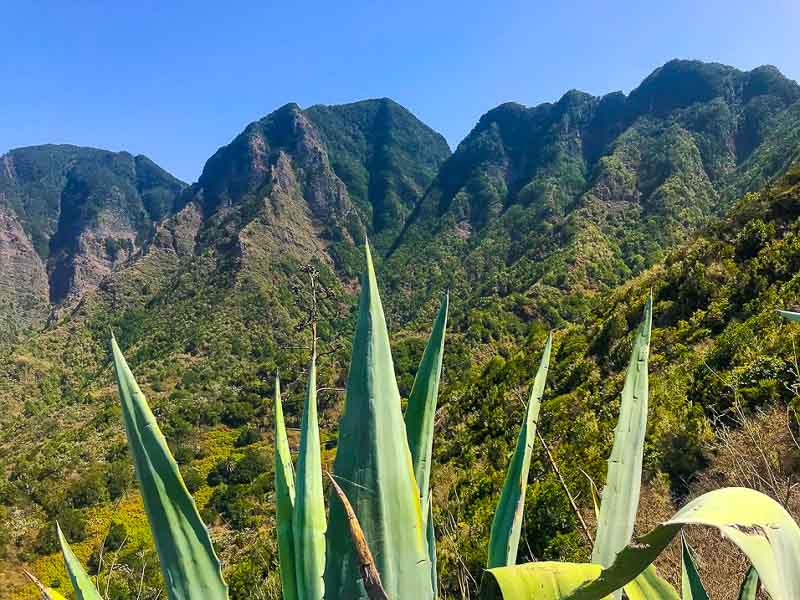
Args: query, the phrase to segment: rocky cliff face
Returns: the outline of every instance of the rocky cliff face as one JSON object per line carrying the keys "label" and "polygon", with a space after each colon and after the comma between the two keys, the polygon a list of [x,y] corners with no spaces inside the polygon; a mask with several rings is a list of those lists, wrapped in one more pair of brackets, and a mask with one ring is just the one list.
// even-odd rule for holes
{"label": "rocky cliff face", "polygon": [[198,182],[185,192],[181,201],[195,206],[202,215],[202,225],[196,230],[196,252],[214,251],[216,256],[266,275],[277,262],[293,261],[304,264],[316,258],[349,275],[355,243],[360,243],[366,233],[381,247],[388,247],[450,152],[444,139],[394,102],[383,99],[338,106],[317,106],[304,110],[292,103],[247,126],[230,144],[218,150],[208,161]]}
{"label": "rocky cliff face", "polygon": [[155,223],[176,209],[176,198],[184,185],[145,157],[72,146],[37,146],[13,150],[0,158],[0,212],[3,231],[2,251],[3,285],[0,295],[0,316],[17,328],[40,324],[52,307],[58,312],[74,304],[88,291],[94,288],[116,266],[126,261],[139,250],[154,230]]}
{"label": "rocky cliff face", "polygon": [[[326,242],[338,237],[350,238],[345,224],[353,209],[345,185],[334,172],[316,129],[297,105],[290,104],[251,124],[227,146],[220,149],[209,159],[197,183],[186,194],[203,211],[206,221],[200,235],[200,243],[202,247],[238,248],[239,252],[246,252],[248,244],[245,240],[258,228],[272,231],[262,240],[269,246],[303,254],[325,253]],[[359,215],[352,214],[357,223]]]}
{"label": "rocky cliff face", "polygon": [[0,294],[0,340],[16,338],[27,325],[42,326],[49,312],[49,299],[48,276],[43,262],[38,254],[16,215],[6,207],[0,206]]}
{"label": "rocky cliff face", "polygon": [[213,255],[223,268],[247,266],[265,274],[278,262],[307,262],[313,257],[346,270],[355,242],[367,234],[375,237],[380,248],[390,243],[450,152],[444,139],[397,104],[384,98],[339,106],[316,106],[304,111],[294,104],[286,105],[251,125],[209,159],[198,182],[188,188],[145,157],[72,146],[41,146],[13,150],[0,158],[0,207],[4,282],[0,288],[0,318],[18,332],[66,313],[116,269],[152,245],[184,255]]}

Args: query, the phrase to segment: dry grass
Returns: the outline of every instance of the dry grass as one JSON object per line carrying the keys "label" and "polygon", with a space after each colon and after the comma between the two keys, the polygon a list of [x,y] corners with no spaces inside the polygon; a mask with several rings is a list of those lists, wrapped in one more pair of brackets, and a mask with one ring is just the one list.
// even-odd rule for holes
{"label": "dry grass", "polygon": [[[733,416],[724,423],[718,423],[715,438],[710,449],[712,458],[709,467],[697,476],[691,484],[689,497],[681,504],[706,492],[723,487],[748,487],[766,494],[784,506],[796,520],[800,520],[800,493],[798,472],[800,468],[800,447],[793,431],[798,424],[794,414],[784,408],[771,407],[746,416],[741,410],[734,410]],[[695,527],[687,530],[687,539],[695,552],[697,566],[710,597],[714,600],[735,600],[749,563],[744,555],[731,543],[723,538],[716,529]],[[644,486],[640,508],[638,533],[643,533],[675,512],[680,507],[672,505],[664,485],[651,485]],[[656,562],[660,573],[680,589],[680,544],[675,540]]]}

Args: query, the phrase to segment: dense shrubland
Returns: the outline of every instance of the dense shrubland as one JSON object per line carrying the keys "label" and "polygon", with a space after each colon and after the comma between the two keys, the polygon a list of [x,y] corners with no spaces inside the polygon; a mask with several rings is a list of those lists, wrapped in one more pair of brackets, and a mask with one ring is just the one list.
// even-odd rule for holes
{"label": "dense shrubland", "polygon": [[[668,257],[666,261],[596,303],[585,324],[556,331],[540,429],[568,486],[591,525],[589,485],[579,466],[600,484],[604,479],[631,331],[640,317],[647,288],[655,290],[650,417],[644,451],[644,505],[657,504],[650,495],[668,498],[658,518],[663,519],[698,491],[715,487],[696,475],[721,460],[713,425],[774,421],[795,405],[798,378],[794,355],[794,325],[783,323],[773,309],[796,301],[800,249],[797,226],[799,173],[795,169],[782,181],[743,199],[725,221]],[[255,282],[242,305],[228,306],[198,271],[195,281],[176,282],[161,324],[139,328],[136,305],[96,320],[92,334],[103,338],[112,324],[154,403],[154,409],[189,486],[193,489],[205,520],[211,524],[226,565],[232,597],[246,597],[254,585],[277,589],[271,464],[261,459],[271,453],[273,374],[279,366],[285,378],[290,439],[295,446],[305,359],[302,351],[283,348],[300,344],[303,336],[292,332],[308,301],[302,285],[293,292],[299,315],[286,315],[287,338],[278,341],[260,336],[260,321],[274,309]],[[447,431],[434,445],[433,521],[439,524],[439,572],[443,594],[456,595],[461,587],[474,591],[485,560],[490,523],[518,426],[522,421],[527,388],[546,333],[535,295],[494,296],[452,315],[436,431]],[[113,554],[117,567],[109,578],[110,561],[98,566],[103,584],[155,594],[161,582],[124,443],[119,435],[96,441],[84,430],[58,432],[42,452],[17,464],[0,489],[7,506],[24,494],[40,507],[41,525],[4,520],[0,540],[7,554],[41,569],[45,582],[65,581],[53,557],[56,518],[83,558],[101,554],[104,536],[112,526],[129,537]],[[577,519],[540,445],[533,451],[519,559],[587,560],[591,551],[579,532]],[[71,346],[92,369],[83,381],[64,368],[45,369],[36,351],[4,372],[16,378],[29,371],[44,400],[79,409],[88,390],[107,407],[87,428],[120,422],[104,352],[94,350],[93,342],[81,340]],[[407,329],[394,341],[393,352],[401,395],[409,395],[425,339]],[[321,301],[323,340],[333,340],[333,332],[353,328],[344,293],[330,277],[331,296]],[[336,439],[331,436],[342,404],[338,391],[320,392],[324,463],[330,465]],[[321,358],[319,379],[331,387],[344,387],[347,342]],[[195,285],[207,285],[207,307],[224,309],[201,328],[200,315],[183,313],[182,297]],[[781,468],[789,486],[795,479],[792,445],[781,445]],[[179,343],[185,357],[173,366],[159,361]],[[242,318],[245,327],[228,332],[232,311]],[[68,473],[58,484],[47,480],[56,472]],[[84,439],[77,451],[66,441]],[[719,475],[718,485],[738,483]]]}

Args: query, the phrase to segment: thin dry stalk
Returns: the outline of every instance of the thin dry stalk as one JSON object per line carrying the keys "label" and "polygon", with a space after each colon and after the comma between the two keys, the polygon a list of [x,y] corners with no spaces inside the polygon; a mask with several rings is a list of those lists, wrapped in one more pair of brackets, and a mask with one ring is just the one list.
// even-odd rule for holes
{"label": "thin dry stalk", "polygon": [[23,568],[23,572],[28,579],[36,586],[39,591],[41,595],[42,600],[50,600],[51,597],[48,593],[46,589],[40,581],[31,573]]}
{"label": "thin dry stalk", "polygon": [[592,545],[592,536],[580,511],[554,459],[542,435],[537,430],[537,435],[545,450],[550,465],[557,476],[564,492],[567,496],[573,511],[576,516],[586,539],[590,546]]}
{"label": "thin dry stalk", "polygon": [[326,471],[335,492],[342,504],[345,511],[347,520],[355,550],[360,562],[360,568],[365,589],[370,600],[389,600],[388,596],[382,585],[379,573],[375,565],[374,560],[357,517],[346,495],[330,473]]}

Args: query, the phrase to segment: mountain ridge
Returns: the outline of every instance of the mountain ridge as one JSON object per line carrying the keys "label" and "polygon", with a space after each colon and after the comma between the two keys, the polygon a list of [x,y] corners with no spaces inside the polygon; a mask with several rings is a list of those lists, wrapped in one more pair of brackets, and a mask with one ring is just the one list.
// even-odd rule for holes
{"label": "mountain ridge", "polygon": [[[131,258],[142,245],[157,222],[174,209],[174,199],[185,184],[170,175],[145,156],[71,145],[43,145],[14,149],[0,157],[0,211],[3,223],[2,246],[0,261],[5,280],[0,295],[0,319],[8,329],[14,330],[41,325],[50,317],[52,308],[76,305],[85,293],[95,288],[114,267]],[[8,337],[5,331],[0,338]]]}
{"label": "mountain ridge", "polygon": [[[487,112],[447,161],[388,251],[388,262],[395,270],[423,280],[420,289],[458,289],[465,281],[470,291],[495,273],[506,272],[519,292],[553,295],[553,289],[587,291],[607,289],[656,261],[667,247],[682,240],[724,211],[738,195],[761,185],[787,168],[800,140],[796,117],[800,104],[800,86],[769,66],[746,72],[719,64],[674,60],[655,71],[627,96],[618,91],[599,97],[576,91],[567,92],[556,102],[529,107],[507,102]],[[446,275],[428,272],[421,248],[426,248],[438,263],[449,261]],[[692,85],[675,87],[673,82],[687,76]],[[418,306],[422,299],[410,299],[409,306]],[[402,283],[393,279],[392,287],[402,287]],[[783,138],[771,135],[780,128]],[[654,105],[653,97],[664,98]]]}

